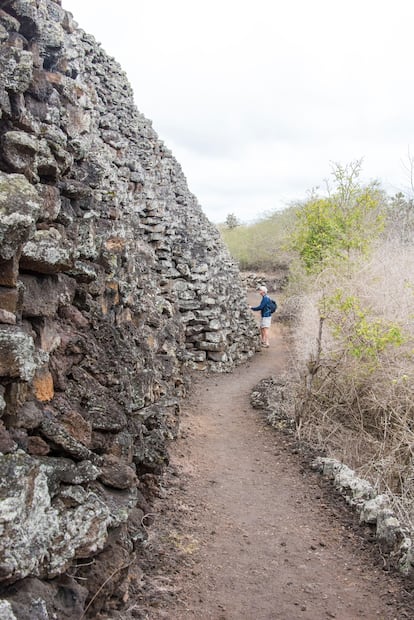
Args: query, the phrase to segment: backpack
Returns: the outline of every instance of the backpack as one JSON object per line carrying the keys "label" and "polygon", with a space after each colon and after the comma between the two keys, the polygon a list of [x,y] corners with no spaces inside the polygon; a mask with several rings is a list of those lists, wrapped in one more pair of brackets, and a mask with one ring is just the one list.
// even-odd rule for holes
{"label": "backpack", "polygon": [[270,298],[269,299],[268,303],[268,307],[270,310],[271,314],[272,314],[276,311],[277,307],[277,305],[276,301]]}

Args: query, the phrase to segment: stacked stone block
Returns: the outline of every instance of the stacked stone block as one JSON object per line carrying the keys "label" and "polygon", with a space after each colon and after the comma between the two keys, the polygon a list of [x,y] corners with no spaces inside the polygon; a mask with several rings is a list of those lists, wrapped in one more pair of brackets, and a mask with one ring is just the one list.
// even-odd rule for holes
{"label": "stacked stone block", "polygon": [[[167,444],[178,432],[180,401],[186,390],[186,377],[193,370],[227,371],[253,354],[257,339],[256,323],[251,318],[238,272],[213,225],[207,219],[188,187],[180,166],[153,130],[152,125],[135,107],[132,90],[121,68],[91,37],[78,28],[71,15],[55,0],[11,0],[0,7],[0,493],[0,582],[4,585],[0,609],[10,618],[79,618],[88,605],[91,616],[126,596],[131,569],[145,534],[144,519],[156,480],[168,460]],[[91,601],[93,588],[100,594]]]}

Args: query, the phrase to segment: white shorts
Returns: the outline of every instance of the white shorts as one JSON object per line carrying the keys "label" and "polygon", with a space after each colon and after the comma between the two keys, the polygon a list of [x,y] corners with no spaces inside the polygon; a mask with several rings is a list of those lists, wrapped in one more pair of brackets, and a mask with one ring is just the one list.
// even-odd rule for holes
{"label": "white shorts", "polygon": [[270,328],[271,324],[271,317],[261,317],[260,327],[265,328]]}

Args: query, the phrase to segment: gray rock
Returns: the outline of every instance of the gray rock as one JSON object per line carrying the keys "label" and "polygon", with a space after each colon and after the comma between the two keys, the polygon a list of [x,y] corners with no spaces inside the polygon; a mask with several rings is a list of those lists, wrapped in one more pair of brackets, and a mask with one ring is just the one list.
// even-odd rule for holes
{"label": "gray rock", "polygon": [[361,509],[360,516],[360,521],[372,524],[376,524],[377,522],[378,516],[383,509],[388,509],[390,502],[388,496],[382,494],[372,498],[364,503]]}
{"label": "gray rock", "polygon": [[4,620],[17,620],[16,616],[14,614],[10,603],[6,600],[0,600],[0,617]]}
{"label": "gray rock", "polygon": [[58,230],[54,228],[50,228],[47,230],[40,230],[36,231],[31,239],[23,247],[21,259],[21,267],[38,273],[51,274],[65,271],[71,268],[73,264],[73,250],[67,246]]}
{"label": "gray rock", "polygon": [[34,357],[34,345],[33,338],[24,332],[17,326],[0,326],[0,376],[22,379],[24,381],[30,381],[34,376],[36,368],[36,363]]}
{"label": "gray rock", "polygon": [[36,156],[40,148],[39,141],[33,136],[21,131],[9,131],[2,136],[2,144],[3,156],[14,172],[23,174],[34,170]]}
{"label": "gray rock", "polygon": [[[2,46],[0,56],[0,72],[2,84],[7,90],[16,93],[21,93],[27,90],[32,79],[33,71],[33,57],[30,52],[18,49],[14,47]],[[10,21],[6,26],[10,26]]]}
{"label": "gray rock", "polygon": [[[0,118],[7,121],[0,146],[3,169],[0,173],[0,320],[0,372],[8,392],[0,388],[3,447],[9,452],[1,461],[4,534],[0,539],[0,580],[20,580],[16,597],[9,593],[13,612],[20,619],[82,617],[84,598],[67,611],[55,607],[53,586],[45,581],[72,569],[79,557],[95,558],[94,568],[85,569],[87,586],[99,588],[111,571],[112,553],[120,567],[128,566],[146,533],[140,522],[144,504],[139,488],[151,493],[150,479],[155,481],[168,462],[168,443],[178,434],[179,402],[185,396],[191,370],[228,371],[254,354],[259,330],[246,304],[245,286],[215,227],[207,219],[189,189],[180,165],[158,137],[150,122],[135,107],[132,90],[121,68],[90,36],[81,31],[59,2],[12,0],[0,10]],[[128,569],[121,569],[93,605],[117,607],[109,598],[127,599]],[[29,574],[40,578],[29,583]]]}
{"label": "gray rock", "polygon": [[41,207],[39,196],[35,188],[28,182],[24,176],[15,174],[6,174],[0,171],[0,258],[9,259],[13,257],[19,249],[23,243],[27,241],[29,237],[33,235],[35,230],[35,223],[39,216]]}
{"label": "gray rock", "polygon": [[360,521],[376,525],[376,537],[380,544],[383,553],[388,555],[403,574],[408,575],[412,572],[414,564],[414,554],[412,548],[411,538],[407,534],[407,528],[403,527],[390,506],[389,498],[385,495],[376,495],[373,488],[368,482],[357,477],[353,471],[345,465],[333,458],[318,457],[312,464],[313,468],[334,481],[335,485],[345,497],[349,504],[353,506],[360,514]]}
{"label": "gray rock", "polygon": [[0,490],[4,499],[0,505],[0,521],[2,525],[2,547],[0,557],[0,578],[15,581],[29,575],[54,577],[62,572],[73,557],[86,557],[102,548],[106,538],[109,513],[104,504],[92,493],[83,493],[82,502],[75,506],[65,506],[64,496],[56,498],[52,504],[47,478],[36,460],[20,452],[0,457]]}
{"label": "gray rock", "polygon": [[6,310],[0,308],[0,323],[12,325],[16,325],[16,315],[13,313]]}
{"label": "gray rock", "polygon": [[24,286],[23,309],[23,316],[28,317],[51,317],[55,315],[59,307],[69,305],[72,303],[75,292],[75,288],[76,284],[74,280],[62,274],[49,276],[21,274],[20,280]]}
{"label": "gray rock", "polygon": [[376,533],[378,538],[387,551],[393,551],[401,543],[404,538],[400,523],[391,509],[384,508],[377,513],[377,522]]}
{"label": "gray rock", "polygon": [[87,448],[81,443],[75,439],[72,435],[68,433],[64,426],[50,418],[47,418],[42,420],[40,427],[42,434],[61,448],[64,452],[77,459],[82,460],[86,459],[97,465],[101,464],[102,458]]}

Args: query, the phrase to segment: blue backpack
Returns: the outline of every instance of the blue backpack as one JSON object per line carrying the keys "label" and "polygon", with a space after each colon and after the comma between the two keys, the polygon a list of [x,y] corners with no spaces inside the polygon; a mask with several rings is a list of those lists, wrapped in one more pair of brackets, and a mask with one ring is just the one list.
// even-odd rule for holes
{"label": "blue backpack", "polygon": [[269,297],[268,304],[267,304],[269,309],[270,309],[271,314],[272,314],[276,311],[277,307],[277,302]]}

